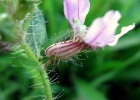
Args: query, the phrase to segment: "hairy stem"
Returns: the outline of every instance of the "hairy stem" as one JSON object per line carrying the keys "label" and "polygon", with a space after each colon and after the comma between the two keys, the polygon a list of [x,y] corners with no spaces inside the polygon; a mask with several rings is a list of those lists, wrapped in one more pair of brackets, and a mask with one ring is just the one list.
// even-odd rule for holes
{"label": "hairy stem", "polygon": [[49,64],[55,59],[51,58],[45,63],[44,68],[45,70]]}
{"label": "hairy stem", "polygon": [[41,67],[43,68],[39,71],[42,78],[43,83],[46,94],[47,99],[45,100],[53,100],[52,96],[52,92],[51,91],[53,90],[51,90],[49,78],[47,73],[45,69],[44,70],[44,66]]}
{"label": "hairy stem", "polygon": [[[31,49],[25,41],[23,40],[20,44],[21,46],[25,51],[29,58],[37,62],[38,64],[37,70],[39,71],[40,75],[42,78],[43,83],[46,97],[47,100],[53,100],[51,87],[50,84],[49,78],[45,68],[44,69],[44,65],[38,61],[37,57],[36,57]],[[47,61],[47,63],[48,61],[47,66],[52,62],[50,60]]]}

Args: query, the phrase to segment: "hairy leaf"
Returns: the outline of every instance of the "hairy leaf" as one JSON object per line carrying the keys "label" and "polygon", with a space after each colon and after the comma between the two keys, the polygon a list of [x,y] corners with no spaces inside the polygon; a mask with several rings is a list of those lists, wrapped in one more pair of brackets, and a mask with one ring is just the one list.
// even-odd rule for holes
{"label": "hairy leaf", "polygon": [[45,21],[42,15],[40,10],[36,7],[35,9],[34,16],[27,31],[26,38],[25,37],[26,41],[34,52],[37,57],[39,58],[40,56],[40,52],[42,48],[42,46],[44,43],[45,39],[47,39],[47,34],[45,26]]}

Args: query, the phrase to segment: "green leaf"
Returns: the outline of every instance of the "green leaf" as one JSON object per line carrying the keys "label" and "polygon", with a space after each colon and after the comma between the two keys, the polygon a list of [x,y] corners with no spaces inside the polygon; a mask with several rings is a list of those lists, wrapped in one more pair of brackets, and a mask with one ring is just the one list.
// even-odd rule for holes
{"label": "green leaf", "polygon": [[[4,53],[6,54],[2,53],[4,54],[0,53],[0,68],[1,66],[0,71],[4,68],[4,67],[8,66],[10,64],[11,58],[10,58],[8,53]],[[2,68],[2,67],[3,67],[3,68]]]}
{"label": "green leaf", "polygon": [[122,80],[126,80],[125,81],[127,80],[132,81],[132,80],[136,80],[140,81],[140,77],[139,79],[140,75],[140,67],[138,66],[133,66],[133,67],[127,70],[126,69],[124,74],[124,72],[121,73],[116,77]]}
{"label": "green leaf", "polygon": [[12,19],[12,18],[9,14],[5,13],[1,13],[0,16],[0,41],[7,41],[11,42],[12,41],[13,42],[16,38],[16,33],[14,25],[15,27],[14,23],[15,24],[13,20]]}
{"label": "green leaf", "polygon": [[12,61],[13,68],[14,67],[30,67],[34,68],[38,67],[38,64],[34,61],[26,57],[21,56],[14,58]]}
{"label": "green leaf", "polygon": [[40,53],[42,46],[47,38],[47,34],[45,26],[45,21],[39,9],[36,7],[34,12],[34,16],[27,31],[26,38],[25,37],[26,41],[31,48],[34,52],[38,59],[40,57]]}
{"label": "green leaf", "polygon": [[102,84],[102,83],[112,79],[117,76],[120,75],[120,72],[123,72],[124,69],[135,63],[139,61],[140,57],[140,51],[137,52],[130,58],[124,61],[119,65],[118,66],[118,67],[113,70],[101,75],[95,79],[93,79],[92,83],[91,83],[93,87],[96,87]]}
{"label": "green leaf", "polygon": [[26,67],[32,68],[36,68],[38,66],[37,62],[36,62],[33,60],[27,57],[26,53],[24,51],[20,46],[16,45],[15,44],[12,48],[11,57],[12,59],[12,63],[13,67],[24,67],[28,68]]}
{"label": "green leaf", "polygon": [[[140,2],[138,1],[140,0],[134,0],[130,2],[129,0],[130,3],[127,8],[127,5],[125,8],[121,7],[123,8],[122,11],[122,19],[120,20],[120,24],[123,25],[128,25],[134,23],[139,23],[140,21],[140,19],[138,15],[140,14],[140,12],[137,11],[137,9],[139,9]],[[125,6],[125,3],[124,4]]]}
{"label": "green leaf", "polygon": [[96,89],[92,87],[86,82],[84,80],[78,79],[76,78],[74,81],[74,82],[76,86],[77,91],[80,97],[78,97],[82,99],[80,100],[107,100],[107,99],[104,94],[99,91]]}

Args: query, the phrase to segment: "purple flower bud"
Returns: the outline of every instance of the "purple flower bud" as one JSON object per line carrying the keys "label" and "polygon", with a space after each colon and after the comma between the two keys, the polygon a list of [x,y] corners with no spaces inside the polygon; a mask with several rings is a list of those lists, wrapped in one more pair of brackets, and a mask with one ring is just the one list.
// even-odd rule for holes
{"label": "purple flower bud", "polygon": [[68,41],[56,43],[50,46],[46,49],[45,53],[47,57],[55,57],[61,59],[66,59],[70,58],[74,56],[80,52],[81,52],[83,48],[85,45],[85,44],[79,41],[75,41],[71,40],[69,41]]}

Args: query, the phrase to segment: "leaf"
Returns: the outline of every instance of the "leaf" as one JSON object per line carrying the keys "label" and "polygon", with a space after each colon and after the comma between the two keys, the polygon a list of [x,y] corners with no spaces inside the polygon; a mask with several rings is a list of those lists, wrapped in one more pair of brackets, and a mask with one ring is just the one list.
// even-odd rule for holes
{"label": "leaf", "polygon": [[28,57],[25,52],[21,47],[17,45],[13,45],[11,53],[10,57],[11,55],[12,60],[11,63],[12,61],[12,66],[15,67],[27,67],[25,68],[29,67],[32,68],[30,67],[35,68],[38,66],[37,62],[36,62],[33,60],[29,58]]}
{"label": "leaf", "polygon": [[104,95],[104,94],[92,87],[86,82],[84,80],[78,79],[77,78],[74,80],[75,86],[76,84],[77,91],[80,97],[80,100],[107,100],[107,99]]}
{"label": "leaf", "polygon": [[20,56],[15,58],[12,60],[12,63],[13,67],[29,67],[36,68],[38,65],[36,62],[26,57]]}
{"label": "leaf", "polygon": [[16,34],[15,27],[14,23],[15,24],[13,20],[12,19],[12,18],[9,14],[5,13],[0,13],[0,41],[4,41],[13,42],[16,38]]}
{"label": "leaf", "polygon": [[11,57],[10,59],[9,54],[4,54],[0,53],[0,68],[1,66],[0,71],[4,69],[3,68],[9,65],[11,60]]}
{"label": "leaf", "polygon": [[[127,25],[128,23],[128,26],[131,22],[131,24],[134,23],[139,23],[140,21],[140,19],[138,15],[140,14],[140,12],[137,12],[137,8],[138,10],[139,8],[140,3],[139,0],[134,0],[130,2],[131,1],[129,1],[131,5],[129,5],[129,6],[124,8],[122,7],[123,8],[122,11],[122,18],[120,22],[121,25]],[[125,6],[125,3],[124,4]]]}
{"label": "leaf", "polygon": [[93,79],[93,81],[91,83],[92,86],[95,87],[96,87],[107,81],[108,81],[121,74],[119,73],[121,72],[128,67],[133,64],[139,61],[140,57],[140,51],[137,52],[130,58],[124,61],[122,61],[124,62],[119,65],[118,66],[118,67],[113,70],[101,75],[95,79]]}
{"label": "leaf", "polygon": [[26,37],[25,39],[28,44],[34,52],[38,59],[40,57],[40,53],[42,46],[47,38],[47,34],[45,26],[45,21],[40,11],[37,7],[35,7],[34,16],[27,31]]}
{"label": "leaf", "polygon": [[126,80],[125,81],[127,80],[132,81],[132,80],[136,81],[134,80],[140,81],[140,77],[139,79],[140,75],[139,73],[140,71],[140,67],[138,66],[132,66],[134,67],[129,68],[131,69],[125,70],[125,74],[124,72],[121,73],[116,77],[122,80]]}

